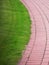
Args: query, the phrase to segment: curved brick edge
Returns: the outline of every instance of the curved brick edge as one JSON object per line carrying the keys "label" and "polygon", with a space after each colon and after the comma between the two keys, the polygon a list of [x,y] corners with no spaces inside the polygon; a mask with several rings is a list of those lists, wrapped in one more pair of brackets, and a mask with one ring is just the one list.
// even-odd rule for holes
{"label": "curved brick edge", "polygon": [[[30,40],[23,56],[22,56],[22,58],[20,62],[18,65],[48,65],[49,64],[49,52],[48,51],[49,51],[49,48],[48,47],[49,47],[49,24],[48,23],[49,23],[49,19],[48,16],[49,16],[48,10],[49,11],[49,9],[47,5],[45,5],[45,3],[48,3],[48,2],[45,2],[45,0],[43,0],[41,1],[41,0],[37,0],[35,1],[35,0],[22,0],[21,2],[26,6],[27,9],[28,9],[30,15],[31,21],[33,21],[31,26],[31,32],[32,32]],[[46,12],[47,11],[47,13]],[[35,14],[33,15],[33,14]],[[44,4],[44,5],[43,4]],[[38,16],[37,15],[38,15]],[[40,43],[40,44],[39,44]]]}

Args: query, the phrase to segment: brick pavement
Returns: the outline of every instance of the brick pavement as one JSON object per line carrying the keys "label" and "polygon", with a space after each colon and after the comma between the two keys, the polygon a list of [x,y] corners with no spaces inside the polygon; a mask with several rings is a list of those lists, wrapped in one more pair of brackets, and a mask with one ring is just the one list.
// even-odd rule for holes
{"label": "brick pavement", "polygon": [[17,64],[20,65],[49,65],[49,0],[21,0],[21,1],[26,7],[30,15],[31,21],[32,21],[31,28],[31,35],[30,40],[23,55],[21,61]]}

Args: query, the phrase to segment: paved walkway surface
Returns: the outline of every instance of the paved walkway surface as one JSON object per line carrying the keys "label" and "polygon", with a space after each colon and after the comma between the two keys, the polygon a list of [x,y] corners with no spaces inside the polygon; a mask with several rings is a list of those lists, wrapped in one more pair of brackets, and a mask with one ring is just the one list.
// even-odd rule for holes
{"label": "paved walkway surface", "polygon": [[30,40],[27,47],[26,48],[26,49],[19,64],[17,65],[49,65],[49,0],[21,0],[21,2],[25,5],[29,12],[32,23],[31,28],[31,35]]}

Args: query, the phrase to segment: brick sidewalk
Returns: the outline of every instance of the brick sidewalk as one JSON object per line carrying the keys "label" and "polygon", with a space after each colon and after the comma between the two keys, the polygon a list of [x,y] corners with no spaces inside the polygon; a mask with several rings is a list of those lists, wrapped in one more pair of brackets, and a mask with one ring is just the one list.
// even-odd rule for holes
{"label": "brick sidewalk", "polygon": [[19,64],[17,65],[49,65],[49,0],[21,0],[21,2],[25,5],[29,12],[32,23],[31,28],[31,33],[32,31],[31,35],[30,40],[26,49],[23,56],[22,57],[22,58]]}

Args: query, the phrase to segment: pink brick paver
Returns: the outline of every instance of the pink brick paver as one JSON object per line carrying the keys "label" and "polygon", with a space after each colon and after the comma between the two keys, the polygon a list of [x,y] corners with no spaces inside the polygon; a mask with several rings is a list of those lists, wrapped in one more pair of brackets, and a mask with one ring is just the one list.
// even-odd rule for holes
{"label": "pink brick paver", "polygon": [[22,58],[21,61],[17,64],[20,65],[49,65],[49,0],[21,0],[21,1],[26,7],[27,8],[30,15],[31,21],[32,21],[31,28],[31,35],[30,40],[23,55],[22,54]]}

